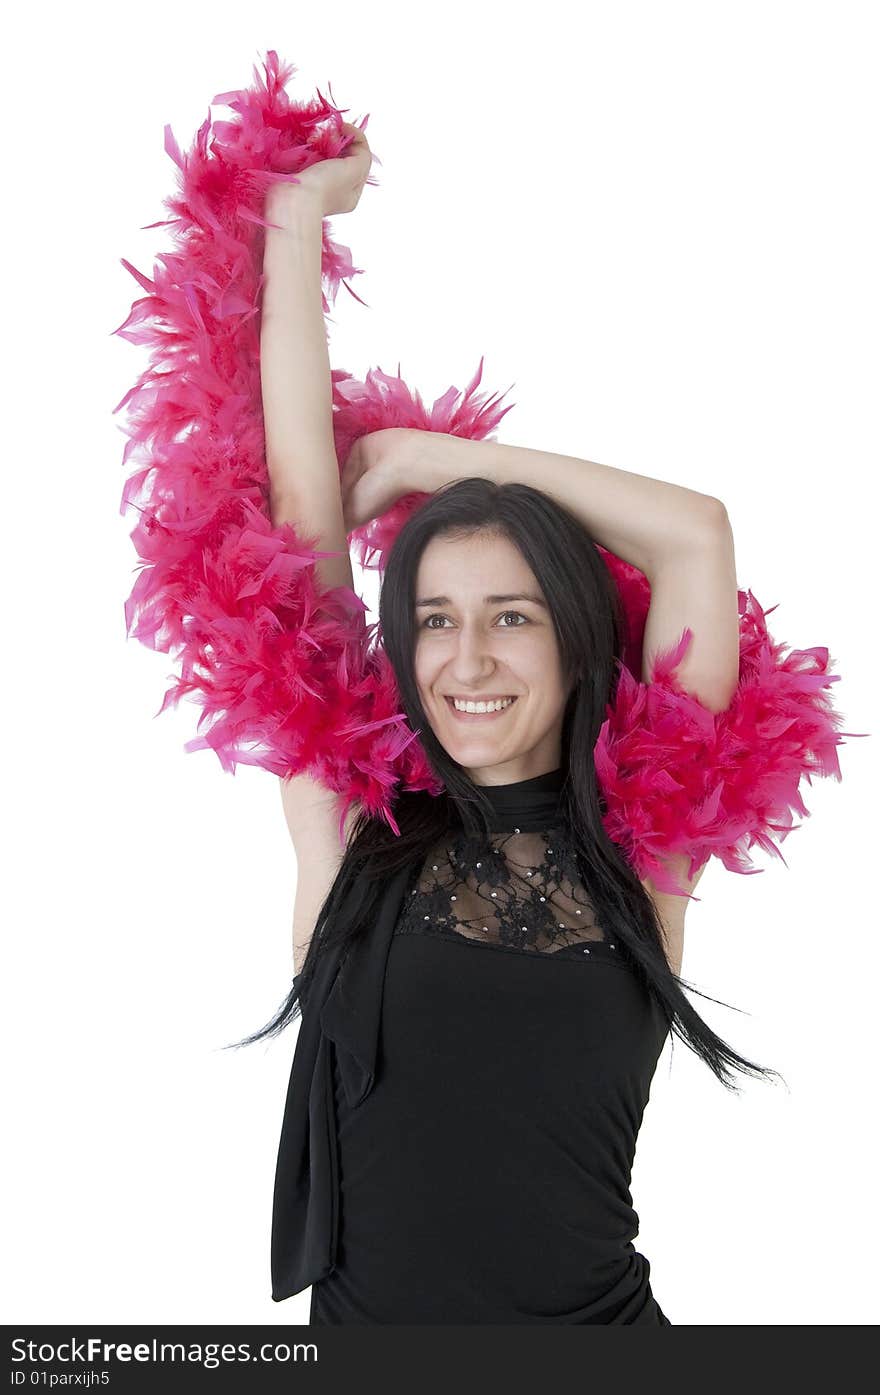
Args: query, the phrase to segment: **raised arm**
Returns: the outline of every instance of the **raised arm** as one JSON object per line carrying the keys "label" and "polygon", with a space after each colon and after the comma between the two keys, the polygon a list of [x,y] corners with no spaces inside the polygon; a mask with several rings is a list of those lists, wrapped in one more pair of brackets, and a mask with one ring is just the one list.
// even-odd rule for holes
{"label": "raised arm", "polygon": [[302,186],[276,185],[267,201],[267,216],[281,227],[267,229],[263,261],[264,277],[260,346],[260,370],[272,523],[293,522],[299,532],[317,539],[317,548],[336,551],[341,555],[320,559],[314,566],[324,586],[353,586],[353,576],[344,524],[338,468],[332,429],[332,387],[322,302],[321,265],[323,210],[317,196]]}
{"label": "raised arm", "polygon": [[[358,132],[352,155],[318,163],[301,175],[301,184],[275,184],[266,201],[267,221],[279,225],[266,230],[263,260],[264,280],[260,345],[260,372],[272,524],[293,523],[298,533],[313,539],[317,548],[339,553],[315,562],[316,575],[324,587],[353,586],[353,575],[343,514],[339,473],[332,428],[332,387],[324,317],[321,274],[323,217],[355,207],[372,160],[362,133]],[[295,969],[301,964],[320,908],[333,883],[344,852],[339,836],[340,799],[305,773],[280,781],[283,810],[296,854],[297,874],[293,932]],[[345,827],[348,832],[356,810],[351,810]]]}

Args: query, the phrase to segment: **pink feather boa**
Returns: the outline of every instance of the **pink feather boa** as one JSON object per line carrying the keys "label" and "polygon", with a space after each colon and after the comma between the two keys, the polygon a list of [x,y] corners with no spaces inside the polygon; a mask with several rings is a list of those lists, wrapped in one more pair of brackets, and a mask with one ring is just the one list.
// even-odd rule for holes
{"label": "pink feather boa", "polygon": [[[397,790],[443,790],[399,707],[395,678],[361,600],[348,588],[321,590],[315,579],[316,539],[270,523],[259,370],[259,332],[264,194],[271,180],[337,154],[345,139],[338,109],[322,97],[295,105],[283,89],[294,70],[270,50],[253,87],[213,98],[237,113],[234,121],[205,121],[185,156],[166,127],[165,148],[179,170],[177,196],[166,200],[170,227],[177,247],[159,257],[151,278],[122,261],[145,291],[115,334],[151,349],[149,364],[115,410],[128,407],[124,459],[142,464],[125,483],[120,508],[140,511],[132,539],[142,565],[126,604],[126,629],[146,645],[180,658],[180,675],[166,693],[160,712],[191,692],[202,707],[198,735],[185,749],[213,748],[225,769],[255,764],[280,776],[308,772],[342,796],[340,824],[355,799],[399,833],[391,808]],[[825,647],[784,653],[767,632],[765,613],[751,592],[740,591],[740,678],[729,709],[714,715],[679,686],[673,673],[688,645],[691,631],[657,660],[650,685],[640,682],[642,637],[651,592],[640,571],[600,548],[621,593],[629,629],[620,683],[594,749],[597,778],[606,806],[606,828],[642,878],[650,876],[661,889],[681,891],[664,860],[677,853],[690,854],[690,874],[714,854],[733,872],[755,872],[746,852],[755,843],[782,858],[774,842],[792,831],[792,815],[809,816],[798,791],[802,776],[840,776],[836,748],[844,735],[827,691],[836,680]],[[342,464],[359,435],[399,425],[484,439],[510,409],[478,393],[483,361],[463,393],[452,387],[429,408],[398,378],[371,369],[363,383],[341,370],[332,371],[335,447]],[[351,537],[362,565],[379,569],[403,521],[427,496],[413,493]],[[345,278],[358,273],[346,248],[329,240],[325,222],[322,258],[326,314]]]}

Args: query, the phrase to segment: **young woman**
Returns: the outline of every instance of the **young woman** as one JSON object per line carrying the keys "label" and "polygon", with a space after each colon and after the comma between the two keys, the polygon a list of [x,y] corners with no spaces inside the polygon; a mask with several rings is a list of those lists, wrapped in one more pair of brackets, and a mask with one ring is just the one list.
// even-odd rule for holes
{"label": "young woman", "polygon": [[[304,775],[282,781],[280,793],[297,860],[293,988],[277,1017],[250,1041],[281,1029],[298,1009],[302,1014],[279,1150],[272,1238],[273,1298],[282,1299],[312,1284],[311,1323],[459,1323],[670,1324],[651,1290],[649,1261],[633,1247],[639,1224],[628,1187],[637,1137],[658,1057],[673,1028],[728,1085],[735,1070],[772,1076],[721,1041],[693,1010],[680,985],[686,901],[640,879],[605,832],[593,754],[622,646],[621,605],[596,543],[639,568],[651,582],[651,602],[644,643],[644,669],[689,626],[694,634],[678,678],[710,711],[724,710],[737,684],[739,656],[734,545],[722,502],[676,485],[583,460],[430,432],[384,430],[360,439],[340,479],[332,432],[331,387],[321,288],[322,219],[356,207],[372,159],[362,132],[345,157],[312,165],[295,185],[276,185],[267,202],[260,370],[274,523],[289,521],[329,553],[318,565],[325,586],[353,586],[347,535],[413,489],[431,495],[401,528],[385,567],[378,625],[408,719],[444,786],[443,794],[401,793],[394,806],[399,835],[360,809],[339,839],[340,799]],[[673,869],[684,891],[698,882],[682,856]]]}

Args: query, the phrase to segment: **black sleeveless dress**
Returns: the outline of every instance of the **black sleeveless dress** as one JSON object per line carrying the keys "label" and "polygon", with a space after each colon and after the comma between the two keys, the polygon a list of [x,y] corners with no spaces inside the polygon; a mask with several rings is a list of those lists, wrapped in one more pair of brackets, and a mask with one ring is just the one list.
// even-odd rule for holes
{"label": "black sleeveless dress", "polygon": [[[639,1225],[629,1188],[637,1136],[668,1025],[615,942],[598,925],[561,817],[561,769],[532,779],[485,789],[494,809],[491,838],[469,843],[461,829],[444,840],[400,887],[383,946],[370,961],[368,946],[323,1002],[320,1037],[311,1042],[310,1129],[299,1100],[299,1120],[287,1116],[279,1157],[273,1226],[273,1297],[281,1299],[311,1279],[311,1324],[670,1324],[651,1292],[649,1261],[633,1247]],[[293,1263],[291,1227],[298,1226]],[[309,1169],[312,1197],[304,1205]]]}

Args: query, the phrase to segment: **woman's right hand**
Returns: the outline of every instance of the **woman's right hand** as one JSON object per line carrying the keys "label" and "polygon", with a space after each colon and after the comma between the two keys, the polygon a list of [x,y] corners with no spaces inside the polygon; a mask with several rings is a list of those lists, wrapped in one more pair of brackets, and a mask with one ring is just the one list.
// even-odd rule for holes
{"label": "woman's right hand", "polygon": [[266,196],[265,214],[267,221],[285,226],[289,215],[297,211],[306,202],[319,209],[322,218],[351,211],[357,206],[371,167],[373,156],[364,133],[355,125],[343,121],[342,129],[352,135],[352,140],[343,155],[320,161],[299,172],[296,177],[297,182],[277,182],[268,189]]}

